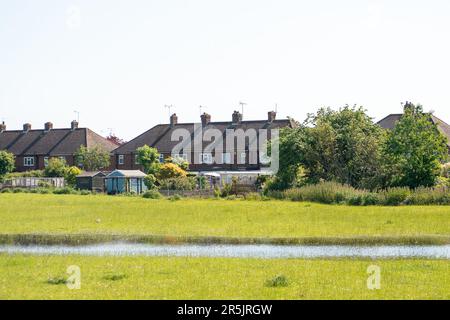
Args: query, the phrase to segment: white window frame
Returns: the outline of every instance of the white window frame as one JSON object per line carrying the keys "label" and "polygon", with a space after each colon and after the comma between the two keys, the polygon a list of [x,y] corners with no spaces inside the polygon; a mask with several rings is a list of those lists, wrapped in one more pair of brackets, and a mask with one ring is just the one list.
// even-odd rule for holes
{"label": "white window frame", "polygon": [[44,157],[44,167],[48,167],[50,158],[48,157]]}
{"label": "white window frame", "polygon": [[165,159],[164,154],[160,154],[159,159],[158,159],[160,163],[164,163],[165,161]]}
{"label": "white window frame", "polygon": [[27,167],[34,167],[35,165],[35,157],[27,156],[29,157],[24,157],[24,166]]}
{"label": "white window frame", "polygon": [[124,165],[125,161],[125,156],[123,155],[118,155],[118,165]]}
{"label": "white window frame", "polygon": [[178,154],[180,155],[175,155],[174,158],[174,160],[181,160],[187,162],[188,162],[188,155],[186,154]]}
{"label": "white window frame", "polygon": [[240,153],[240,164],[246,164],[247,162],[247,154],[245,152],[241,152],[243,153]]}
{"label": "white window frame", "polygon": [[140,163],[139,162],[139,158],[138,160],[139,155],[137,153],[135,156],[135,165],[139,165]]}
{"label": "white window frame", "polygon": [[222,164],[232,164],[231,157],[231,153],[223,153],[222,156]]}
{"label": "white window frame", "polygon": [[200,164],[212,164],[213,162],[213,160],[212,153],[201,153],[199,156]]}

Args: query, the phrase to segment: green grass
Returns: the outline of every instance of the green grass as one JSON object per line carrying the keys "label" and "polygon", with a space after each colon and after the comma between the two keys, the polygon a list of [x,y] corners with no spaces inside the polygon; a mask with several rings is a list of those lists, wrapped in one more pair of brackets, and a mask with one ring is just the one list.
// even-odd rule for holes
{"label": "green grass", "polygon": [[[246,299],[450,299],[450,277],[448,261],[434,260],[296,260],[218,259],[196,258],[146,258],[134,257],[124,258],[98,257],[14,256],[0,255],[0,299],[235,299],[239,300]],[[69,290],[64,283],[68,276],[65,271],[72,265],[80,266],[81,272],[81,290]],[[367,290],[367,268],[372,265],[381,267],[381,290]]]}
{"label": "green grass", "polygon": [[450,235],[450,206],[365,207],[352,207],[278,201],[181,200],[176,202],[165,200],[152,200],[129,197],[17,194],[0,194],[0,240],[2,234],[4,243],[14,235],[54,235],[68,238],[76,236],[90,238],[112,235],[125,236],[161,236],[166,239],[189,238],[193,240],[205,237],[225,237],[237,239],[249,238],[248,243],[256,239],[283,238],[295,243],[343,243],[350,242],[369,243],[373,240],[377,243],[449,243]]}

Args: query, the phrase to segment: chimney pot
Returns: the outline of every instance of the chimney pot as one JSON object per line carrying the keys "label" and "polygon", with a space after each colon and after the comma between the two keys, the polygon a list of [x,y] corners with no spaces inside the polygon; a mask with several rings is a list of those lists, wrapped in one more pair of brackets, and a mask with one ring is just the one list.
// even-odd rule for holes
{"label": "chimney pot", "polygon": [[23,131],[26,132],[30,131],[32,127],[31,124],[27,123],[23,125]]}
{"label": "chimney pot", "polygon": [[46,124],[45,122],[44,128],[45,126],[45,131],[47,132],[52,130],[53,128],[53,123],[51,122],[47,122]]}
{"label": "chimney pot", "polygon": [[237,124],[241,122],[242,120],[242,114],[238,111],[234,111],[233,115],[232,116],[232,122],[233,124]]}
{"label": "chimney pot", "polygon": [[276,121],[276,115],[278,114],[274,111],[269,111],[268,114],[268,122],[272,123],[275,119]]}
{"label": "chimney pot", "polygon": [[178,123],[178,118],[176,114],[172,114],[174,115],[171,115],[170,120],[170,125],[173,126],[177,125]]}
{"label": "chimney pot", "polygon": [[71,130],[73,131],[77,129],[78,129],[78,127],[79,123],[75,120],[71,122]]}
{"label": "chimney pot", "polygon": [[6,125],[4,121],[0,124],[0,132],[6,131]]}
{"label": "chimney pot", "polygon": [[211,115],[207,114],[208,113],[203,113],[201,116],[202,127],[203,126],[204,126],[208,125],[211,121]]}

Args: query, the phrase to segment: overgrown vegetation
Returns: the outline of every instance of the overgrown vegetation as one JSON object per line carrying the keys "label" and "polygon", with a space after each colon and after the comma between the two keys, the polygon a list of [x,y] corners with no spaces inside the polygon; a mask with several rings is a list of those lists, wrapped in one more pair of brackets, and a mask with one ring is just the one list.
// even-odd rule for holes
{"label": "overgrown vegetation", "polygon": [[[266,183],[270,190],[283,190],[317,184],[321,181],[332,181],[359,189],[373,190],[397,187],[407,187],[413,189],[420,187],[434,187],[441,183],[448,183],[448,166],[443,170],[440,166],[448,160],[447,139],[439,131],[435,123],[431,121],[431,114],[424,112],[422,107],[407,103],[404,114],[396,124],[393,130],[384,130],[372,121],[363,108],[347,106],[337,111],[329,109],[321,109],[314,115],[310,115],[306,121],[295,128],[287,128],[282,131],[280,137],[280,169],[275,179]],[[447,177],[439,177],[446,170]]]}
{"label": "overgrown vegetation", "polygon": [[348,185],[344,185],[333,182],[323,182],[315,185],[309,185],[299,188],[294,188],[283,191],[269,191],[268,196],[278,199],[286,199],[294,201],[306,201],[327,204],[344,204],[358,206],[380,205],[385,206],[412,205],[450,205],[450,190],[445,187],[439,187],[429,188],[423,187],[415,189],[410,189],[406,187],[388,188],[384,190],[375,191],[359,190]]}

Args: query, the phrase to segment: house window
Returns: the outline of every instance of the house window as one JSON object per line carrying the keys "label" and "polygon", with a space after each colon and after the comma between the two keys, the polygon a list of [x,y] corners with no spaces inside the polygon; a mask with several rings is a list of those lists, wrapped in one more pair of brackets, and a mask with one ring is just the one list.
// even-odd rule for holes
{"label": "house window", "polygon": [[33,157],[24,157],[24,166],[27,167],[33,167],[35,164],[35,158]]}
{"label": "house window", "polygon": [[48,167],[49,161],[49,157],[44,157],[44,167]]}
{"label": "house window", "polygon": [[64,156],[60,156],[59,159],[64,162],[66,162],[66,158]]}
{"label": "house window", "polygon": [[135,164],[138,165],[140,164],[139,160],[139,156],[137,155],[135,155]]}
{"label": "house window", "polygon": [[165,159],[163,154],[160,154],[159,158],[159,162],[162,163],[164,163]]}
{"label": "house window", "polygon": [[231,154],[229,153],[223,153],[222,156],[222,163],[225,164],[231,164]]}
{"label": "house window", "polygon": [[200,164],[212,164],[212,154],[210,153],[204,153],[200,154]]}
{"label": "house window", "polygon": [[247,160],[246,162],[247,158],[246,153],[241,153],[240,157],[241,161],[240,163],[242,164],[246,164]]}
{"label": "house window", "polygon": [[174,160],[183,161],[188,162],[188,155],[186,154],[182,154],[180,155],[176,155],[174,156]]}
{"label": "house window", "polygon": [[118,164],[120,165],[124,165],[124,155],[119,155],[118,158]]}

